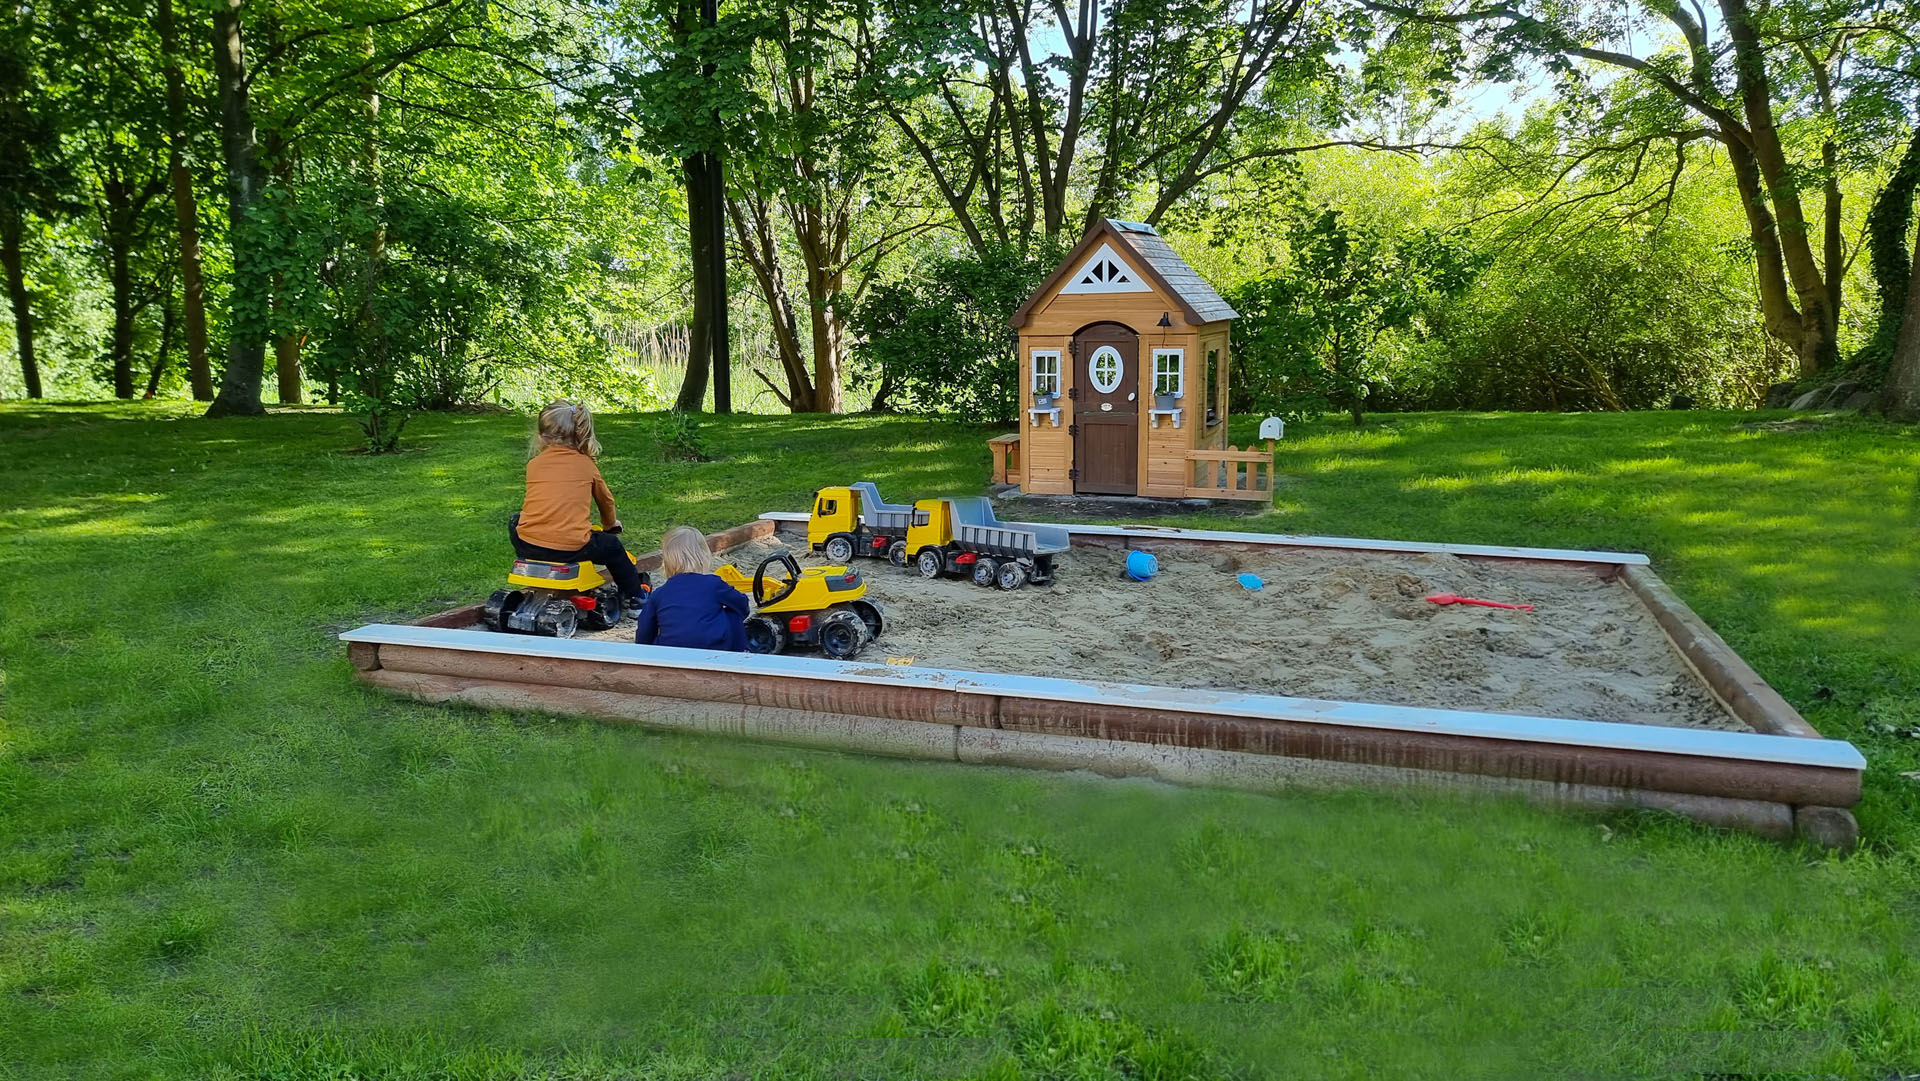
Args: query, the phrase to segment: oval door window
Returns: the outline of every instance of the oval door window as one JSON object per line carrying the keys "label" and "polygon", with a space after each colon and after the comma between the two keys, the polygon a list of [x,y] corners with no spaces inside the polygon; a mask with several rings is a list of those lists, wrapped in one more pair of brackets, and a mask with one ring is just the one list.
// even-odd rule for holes
{"label": "oval door window", "polygon": [[1090,378],[1096,390],[1103,394],[1112,393],[1121,383],[1124,372],[1124,362],[1117,350],[1110,346],[1103,346],[1096,350],[1090,362]]}

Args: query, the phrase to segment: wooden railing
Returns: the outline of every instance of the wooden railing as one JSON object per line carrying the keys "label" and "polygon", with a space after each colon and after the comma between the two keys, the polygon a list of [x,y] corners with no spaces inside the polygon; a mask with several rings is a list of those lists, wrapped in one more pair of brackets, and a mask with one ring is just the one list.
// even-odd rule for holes
{"label": "wooden railing", "polygon": [[1272,450],[1238,449],[1229,446],[1222,449],[1199,449],[1186,451],[1190,471],[1187,497],[1271,501],[1275,476]]}

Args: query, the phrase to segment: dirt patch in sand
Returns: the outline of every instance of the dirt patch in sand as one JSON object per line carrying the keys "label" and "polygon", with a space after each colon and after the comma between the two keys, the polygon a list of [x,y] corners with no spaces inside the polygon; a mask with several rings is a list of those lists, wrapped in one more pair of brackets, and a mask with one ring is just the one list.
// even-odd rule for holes
{"label": "dirt patch in sand", "polygon": [[[1709,695],[1670,646],[1648,610],[1622,585],[1574,568],[1487,563],[1450,556],[1324,551],[1224,552],[1158,546],[1159,575],[1144,584],[1123,579],[1123,552],[1079,547],[1061,559],[1056,585],[1007,593],[956,579],[926,580],[877,560],[856,563],[887,616],[886,630],[862,658],[911,657],[914,666],[1220,689],[1337,700],[1677,726],[1747,730]],[[1440,592],[1537,606],[1533,612],[1429,604],[1424,597]],[[727,553],[744,570],[789,541],[768,537]],[[1238,584],[1240,573],[1254,573],[1266,582],[1257,593]],[[629,622],[594,637],[620,640],[632,634]],[[803,566],[824,561],[792,544]]]}

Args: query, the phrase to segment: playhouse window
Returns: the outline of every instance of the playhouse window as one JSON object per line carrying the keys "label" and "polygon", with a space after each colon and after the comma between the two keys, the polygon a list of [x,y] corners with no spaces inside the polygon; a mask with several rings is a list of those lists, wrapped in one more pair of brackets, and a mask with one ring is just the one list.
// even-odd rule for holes
{"label": "playhouse window", "polygon": [[1120,385],[1124,371],[1124,362],[1118,351],[1110,346],[1102,346],[1095,350],[1089,365],[1089,376],[1095,390],[1102,394],[1114,393]]}
{"label": "playhouse window", "polygon": [[1219,349],[1210,347],[1207,352],[1206,393],[1206,419],[1209,424],[1216,423],[1218,419],[1219,389]]}
{"label": "playhouse window", "polygon": [[1032,390],[1034,395],[1058,395],[1060,391],[1060,355],[1057,351],[1041,352],[1037,351],[1032,354]]}
{"label": "playhouse window", "polygon": [[1155,349],[1154,356],[1155,395],[1183,396],[1184,371],[1184,355],[1182,349]]}

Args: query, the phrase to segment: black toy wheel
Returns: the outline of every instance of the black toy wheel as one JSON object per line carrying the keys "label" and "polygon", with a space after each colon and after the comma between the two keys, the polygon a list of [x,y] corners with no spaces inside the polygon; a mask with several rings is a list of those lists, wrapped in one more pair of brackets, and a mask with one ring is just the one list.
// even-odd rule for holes
{"label": "black toy wheel", "polygon": [[850,563],[855,553],[854,539],[845,534],[836,534],[828,537],[823,546],[823,553],[828,561],[833,564],[845,565]]}
{"label": "black toy wheel", "polygon": [[933,548],[924,548],[917,554],[916,561],[919,574],[924,578],[938,578],[944,571],[946,562],[943,554],[940,550]]}
{"label": "black toy wheel", "polygon": [[489,629],[500,632],[509,632],[508,618],[517,608],[525,597],[522,591],[503,589],[494,592],[488,599],[483,607],[482,624]]}
{"label": "black toy wheel", "polygon": [[984,587],[991,586],[994,582],[1000,566],[993,559],[986,557],[980,557],[975,562],[972,572],[972,580],[976,585]]}
{"label": "black toy wheel", "polygon": [[579,611],[569,600],[555,599],[547,602],[535,620],[535,628],[538,633],[559,638],[573,638],[577,632],[579,623]]}
{"label": "black toy wheel", "polygon": [[784,650],[786,643],[786,632],[781,625],[765,617],[755,616],[746,620],[744,626],[748,652],[756,654],[778,654]]}
{"label": "black toy wheel", "polygon": [[849,606],[866,626],[870,640],[880,637],[884,628],[884,619],[882,610],[877,602],[862,599],[850,602]]}
{"label": "black toy wheel", "polygon": [[1026,568],[1018,562],[1008,562],[999,568],[996,578],[999,589],[1010,591],[1019,589],[1027,583],[1028,575]]}
{"label": "black toy wheel", "polygon": [[609,629],[618,624],[626,613],[618,589],[610,584],[595,589],[588,595],[594,600],[594,608],[582,612],[580,622],[590,631],[600,631]]}
{"label": "black toy wheel", "polygon": [[908,566],[907,547],[905,540],[896,540],[888,549],[887,556],[889,563],[898,568],[904,568]]}
{"label": "black toy wheel", "polygon": [[829,613],[819,624],[819,641],[821,652],[828,657],[841,660],[850,659],[859,653],[869,638],[866,625],[859,616],[850,611],[840,610]]}

